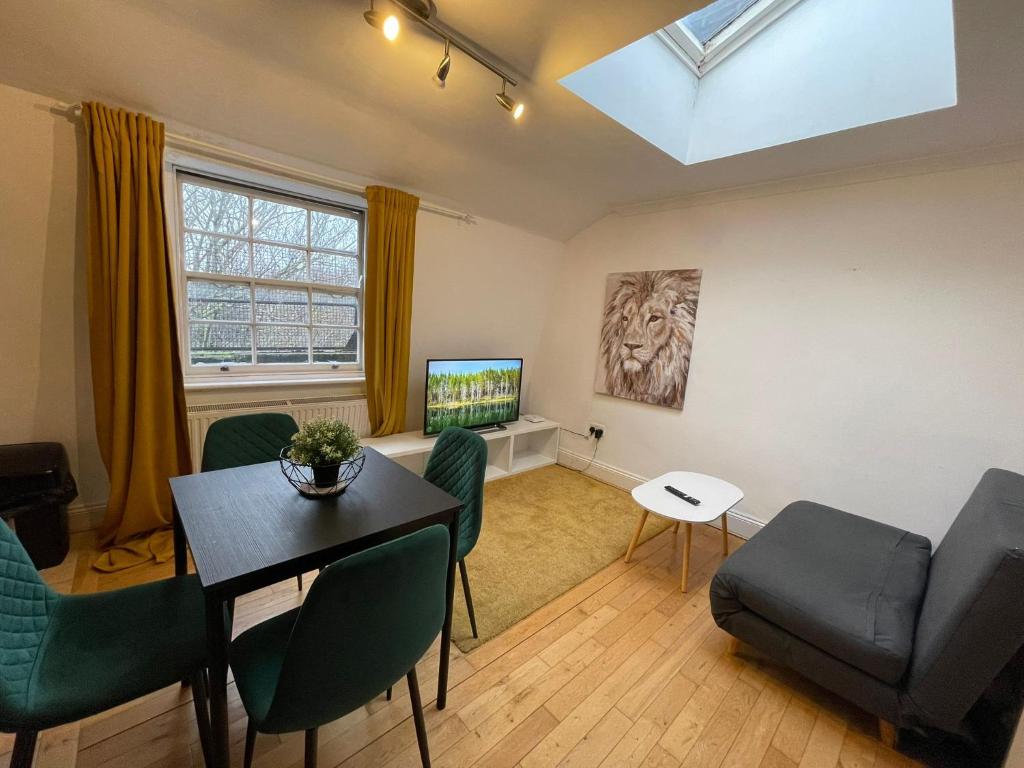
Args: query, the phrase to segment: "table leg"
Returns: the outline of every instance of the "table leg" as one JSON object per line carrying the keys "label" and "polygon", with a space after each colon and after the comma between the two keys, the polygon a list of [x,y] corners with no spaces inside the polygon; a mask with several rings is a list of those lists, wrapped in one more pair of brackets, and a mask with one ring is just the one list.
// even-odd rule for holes
{"label": "table leg", "polygon": [[207,629],[211,734],[212,765],[208,768],[229,768],[229,751],[227,693],[228,650],[230,637],[230,626],[223,599],[215,596],[206,596],[206,619]]}
{"label": "table leg", "polygon": [[174,549],[175,575],[180,576],[187,574],[187,544],[185,535],[176,504],[172,498],[173,539]]}
{"label": "table leg", "polygon": [[723,555],[729,555],[729,538],[727,517],[727,513],[723,513],[721,520],[722,541]]}
{"label": "table leg", "polygon": [[683,552],[682,572],[681,581],[681,592],[687,593],[688,571],[689,571],[693,524],[689,522],[685,522],[685,534]]}
{"label": "table leg", "polygon": [[630,560],[638,542],[649,513],[647,509],[643,509],[642,513],[633,537],[629,545],[626,553],[624,562],[628,563]]}
{"label": "table leg", "polygon": [[439,673],[436,709],[443,710],[446,705],[453,614],[456,562],[459,526],[459,514],[457,513],[449,524],[450,541],[448,570],[446,586],[446,605],[444,622],[441,635],[441,647],[439,653]]}
{"label": "table leg", "polygon": [[680,521],[677,520],[674,524],[673,529],[673,537],[677,537],[679,529],[680,525]]}

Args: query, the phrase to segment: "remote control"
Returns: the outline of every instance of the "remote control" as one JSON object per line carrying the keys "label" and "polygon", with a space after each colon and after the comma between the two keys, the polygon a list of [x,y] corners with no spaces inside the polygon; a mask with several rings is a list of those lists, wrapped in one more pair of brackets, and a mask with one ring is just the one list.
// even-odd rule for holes
{"label": "remote control", "polygon": [[702,502],[700,500],[685,493],[669,485],[665,485],[665,490],[687,502],[695,506],[699,506]]}

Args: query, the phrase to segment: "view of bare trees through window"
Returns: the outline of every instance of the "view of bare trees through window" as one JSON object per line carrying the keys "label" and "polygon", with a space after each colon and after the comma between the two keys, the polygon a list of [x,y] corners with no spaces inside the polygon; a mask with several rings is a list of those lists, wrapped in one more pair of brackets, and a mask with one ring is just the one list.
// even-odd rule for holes
{"label": "view of bare trees through window", "polygon": [[287,199],[277,199],[247,190],[182,176],[179,182],[182,218],[181,241],[187,285],[190,363],[195,366],[246,366],[256,364],[350,364],[359,362],[361,263],[360,221],[358,213]]}

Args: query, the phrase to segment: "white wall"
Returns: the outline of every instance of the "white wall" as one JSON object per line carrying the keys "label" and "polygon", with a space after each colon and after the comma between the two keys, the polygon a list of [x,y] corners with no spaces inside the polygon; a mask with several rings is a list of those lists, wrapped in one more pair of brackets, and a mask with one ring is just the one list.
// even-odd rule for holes
{"label": "white wall", "polygon": [[[51,99],[0,84],[0,262],[4,271],[0,293],[0,413],[0,444],[50,439],[66,444],[85,504],[101,504],[107,496],[107,479],[96,447],[89,370],[84,251],[85,166],[74,124],[50,112]],[[421,211],[418,219],[410,396],[410,426],[422,421],[423,362],[426,356],[514,354],[526,357],[527,398],[548,300],[565,245],[487,219],[471,226]],[[190,402],[280,395],[281,390],[249,389],[224,392],[189,392]],[[325,175],[341,176],[340,172],[295,161],[291,163]],[[330,389],[302,387],[297,394],[321,394]],[[270,159],[283,163],[289,160],[274,154]]]}
{"label": "white wall", "polygon": [[805,0],[710,71],[700,80],[686,162],[691,164],[955,105],[957,98],[952,0]]}
{"label": "white wall", "polygon": [[[994,465],[1024,471],[1024,257],[1024,162],[814,191],[800,192],[631,217],[608,216],[570,241],[534,389],[537,410],[580,431],[589,419],[607,425],[597,460],[648,478],[673,468],[686,468],[728,478],[746,491],[741,510],[766,522],[789,501],[807,498],[940,538],[984,469]],[[704,269],[689,382],[683,412],[592,394],[605,275],[617,271],[697,267]],[[589,456],[593,444],[565,435],[562,447]]]}
{"label": "white wall", "polygon": [[472,226],[421,212],[417,221],[417,245],[414,287],[409,391],[407,405],[407,429],[422,429],[426,359],[442,357],[524,357],[522,413],[530,413],[536,394],[535,380],[543,329],[565,248],[563,244],[499,223],[484,220]]}
{"label": "white wall", "polygon": [[80,147],[73,124],[48,112],[46,100],[29,93],[0,85],[0,228],[0,361],[0,444],[35,441],[63,442],[78,480],[81,503],[97,503],[107,498],[106,479],[94,437],[83,255],[85,224],[78,202],[84,194],[84,178],[80,178]]}

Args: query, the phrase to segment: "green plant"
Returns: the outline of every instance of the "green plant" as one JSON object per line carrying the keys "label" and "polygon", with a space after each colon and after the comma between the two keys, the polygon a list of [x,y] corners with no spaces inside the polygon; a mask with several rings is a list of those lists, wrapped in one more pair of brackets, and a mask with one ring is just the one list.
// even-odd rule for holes
{"label": "green plant", "polygon": [[360,449],[359,438],[351,427],[341,421],[329,419],[317,419],[306,422],[296,434],[292,436],[292,446],[288,456],[293,462],[314,467],[337,464],[351,459],[357,455]]}

